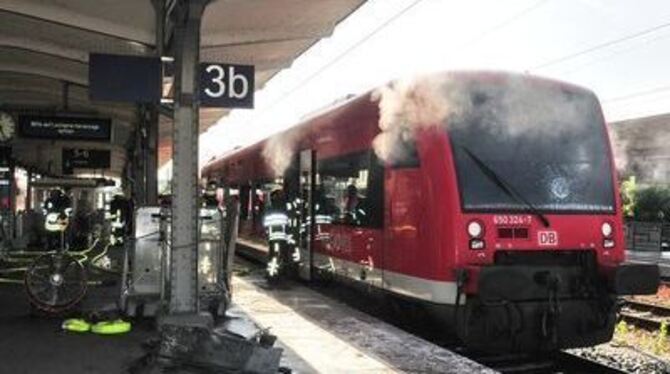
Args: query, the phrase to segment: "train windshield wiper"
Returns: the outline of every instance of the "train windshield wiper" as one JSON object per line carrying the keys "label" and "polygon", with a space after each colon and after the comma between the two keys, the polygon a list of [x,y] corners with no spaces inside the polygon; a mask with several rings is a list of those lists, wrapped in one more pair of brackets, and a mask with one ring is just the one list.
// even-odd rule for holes
{"label": "train windshield wiper", "polygon": [[471,150],[464,146],[458,145],[474,162],[487,177],[507,195],[513,199],[525,205],[532,214],[538,217],[545,227],[549,227],[550,223],[546,216],[539,211],[535,206],[516,190],[498,174],[482,160],[474,154]]}

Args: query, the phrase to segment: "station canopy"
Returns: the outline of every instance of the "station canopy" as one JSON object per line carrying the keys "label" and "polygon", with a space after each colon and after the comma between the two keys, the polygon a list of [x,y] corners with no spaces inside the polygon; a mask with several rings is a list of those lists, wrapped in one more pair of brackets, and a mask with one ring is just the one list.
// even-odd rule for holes
{"label": "station canopy", "polygon": [[[90,102],[88,92],[88,59],[91,52],[155,57],[156,39],[156,18],[151,0],[2,0],[0,4],[0,110],[15,117],[21,114],[86,116],[108,118],[112,120],[112,134],[110,143],[15,138],[12,144],[14,156],[20,164],[45,174],[58,175],[61,171],[61,150],[65,147],[111,150],[111,169],[105,174],[120,176],[127,162],[129,151],[134,143],[140,115],[139,106],[131,103]],[[256,90],[260,88],[279,71],[290,66],[297,57],[320,39],[330,35],[337,24],[360,6],[366,0],[217,0],[210,3],[205,11],[201,32],[201,61],[224,62],[256,65]],[[170,157],[172,120],[161,115],[159,131],[159,143],[162,163]],[[200,109],[200,132],[204,131],[227,113],[221,109]],[[168,9],[175,2],[166,0]]]}

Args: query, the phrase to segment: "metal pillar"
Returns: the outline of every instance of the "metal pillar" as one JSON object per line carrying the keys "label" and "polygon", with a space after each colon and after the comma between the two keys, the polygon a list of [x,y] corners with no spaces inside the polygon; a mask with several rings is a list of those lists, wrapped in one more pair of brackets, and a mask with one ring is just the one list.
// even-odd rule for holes
{"label": "metal pillar", "polygon": [[32,204],[32,196],[33,192],[32,183],[33,174],[32,170],[28,169],[27,172],[26,196],[25,199],[25,211],[28,211],[33,209]]}
{"label": "metal pillar", "polygon": [[147,128],[146,148],[145,169],[145,199],[147,205],[158,205],[158,173],[159,139],[159,117],[157,109],[152,109],[149,122]]}
{"label": "metal pillar", "polygon": [[132,147],[132,156],[127,173],[132,177],[132,194],[137,204],[141,206],[146,204],[145,164],[146,164],[145,137],[146,114],[143,106],[140,106],[137,111],[139,120],[135,137],[135,143]]}
{"label": "metal pillar", "polygon": [[[158,109],[160,102],[150,108],[149,117],[146,129],[144,148],[145,154],[144,171],[145,204],[149,205],[158,205],[158,184],[159,130],[159,113]],[[156,18],[155,24],[156,28],[156,46],[155,55],[160,58],[164,55],[165,31],[165,17],[166,11],[165,0],[152,0],[155,12]]]}
{"label": "metal pillar", "polygon": [[208,0],[179,1],[175,13],[175,101],[173,135],[173,152],[171,247],[169,311],[172,314],[189,314],[198,312],[197,272],[198,218],[198,138],[199,132],[197,86],[197,72],[199,55],[201,19]]}

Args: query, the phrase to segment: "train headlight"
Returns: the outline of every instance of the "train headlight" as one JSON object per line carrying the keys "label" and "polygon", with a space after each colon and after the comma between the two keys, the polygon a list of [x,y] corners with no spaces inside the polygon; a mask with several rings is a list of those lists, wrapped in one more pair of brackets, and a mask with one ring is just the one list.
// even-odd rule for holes
{"label": "train headlight", "polygon": [[604,239],[603,243],[603,247],[606,248],[613,248],[615,245],[615,243],[613,239]]}
{"label": "train headlight", "polygon": [[479,238],[483,235],[484,231],[484,229],[482,225],[479,221],[473,220],[475,221],[470,221],[467,226],[467,231],[470,237],[473,238]]}
{"label": "train headlight", "polygon": [[612,236],[613,232],[613,228],[611,223],[607,222],[604,222],[601,227],[601,231],[604,237],[608,238]]}

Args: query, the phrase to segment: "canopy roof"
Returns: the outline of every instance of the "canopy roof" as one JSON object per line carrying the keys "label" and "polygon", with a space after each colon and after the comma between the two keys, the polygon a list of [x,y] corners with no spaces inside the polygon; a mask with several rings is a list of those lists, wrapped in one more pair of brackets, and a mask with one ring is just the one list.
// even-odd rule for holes
{"label": "canopy roof", "polygon": [[[88,98],[88,55],[92,52],[135,55],[154,55],[156,46],[154,6],[150,0],[5,0],[0,3],[0,110],[15,115],[22,113],[90,115],[111,118],[113,123],[112,142],[108,144],[85,142],[81,147],[113,150],[111,175],[120,175],[126,162],[129,147],[134,141],[134,134],[140,115],[137,105],[128,103],[91,102]],[[205,12],[201,32],[201,60],[256,65],[256,90],[260,88],[280,70],[290,66],[294,59],[320,39],[331,34],[336,25],[366,0],[218,0],[210,3]],[[14,139],[14,155],[23,164],[51,174],[60,174],[61,147],[72,146],[72,142]],[[204,131],[227,113],[220,109],[201,109],[200,132]],[[171,119],[160,117],[160,146],[163,152],[170,150]],[[174,0],[166,0],[168,10]]]}

